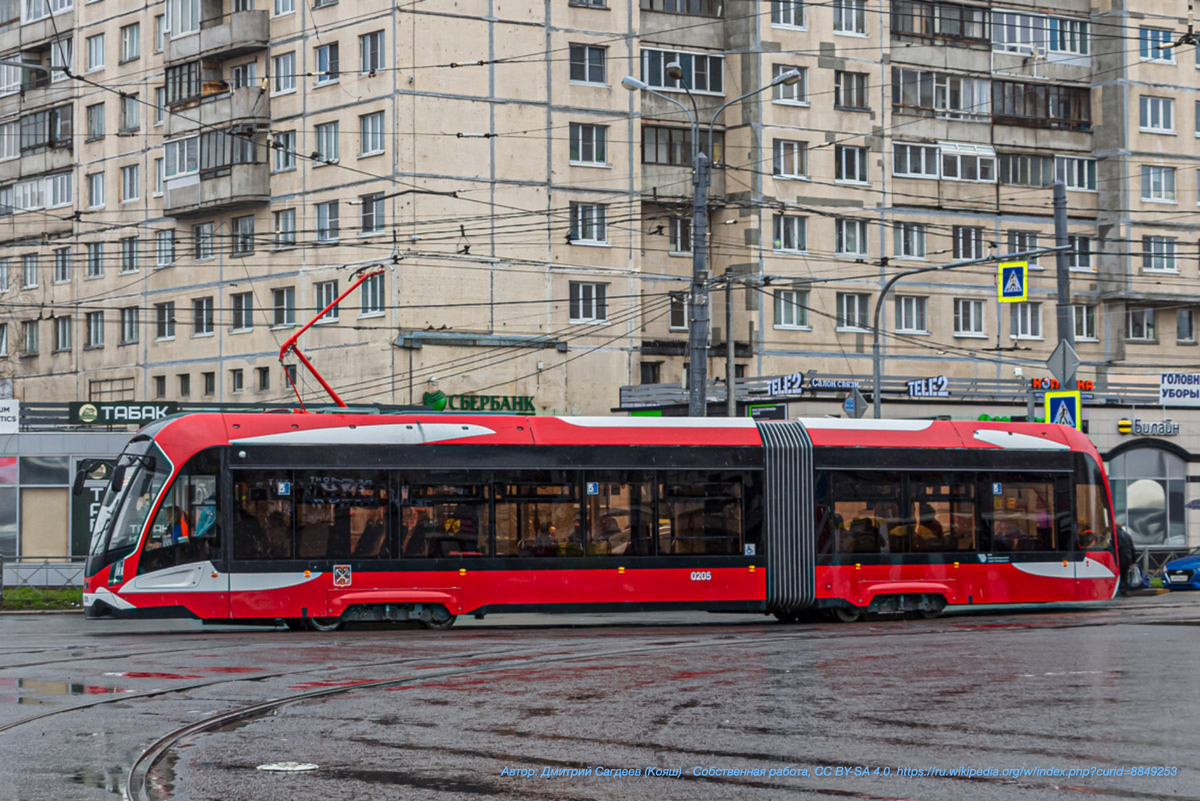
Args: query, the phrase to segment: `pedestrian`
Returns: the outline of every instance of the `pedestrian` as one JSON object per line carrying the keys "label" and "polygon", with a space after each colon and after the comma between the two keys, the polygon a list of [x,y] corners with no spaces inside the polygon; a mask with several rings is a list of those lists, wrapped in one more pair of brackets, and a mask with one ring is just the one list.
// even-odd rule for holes
{"label": "pedestrian", "polygon": [[1129,578],[1131,571],[1135,566],[1136,554],[1132,538],[1123,525],[1117,522],[1117,549],[1119,576],[1119,593],[1125,597],[1129,596],[1130,582]]}

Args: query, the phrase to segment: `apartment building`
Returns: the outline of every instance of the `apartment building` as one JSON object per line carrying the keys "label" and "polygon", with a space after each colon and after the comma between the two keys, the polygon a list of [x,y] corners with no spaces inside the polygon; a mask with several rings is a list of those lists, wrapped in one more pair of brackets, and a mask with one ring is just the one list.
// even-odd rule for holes
{"label": "apartment building", "polygon": [[[1052,245],[1051,182],[1061,178],[1068,188],[1072,311],[1082,376],[1102,382],[1187,364],[1195,343],[1198,148],[1195,48],[1168,48],[1183,32],[1183,8],[1062,1],[1052,9],[1016,4],[775,0],[555,0],[548,4],[347,2],[279,0],[181,0],[136,4],[118,0],[0,1],[0,234],[0,365],[22,399],[281,401],[290,398],[289,369],[307,400],[321,397],[313,381],[278,361],[279,346],[367,269],[382,268],[303,335],[304,350],[350,402],[421,403],[427,392],[521,396],[542,413],[603,413],[622,384],[679,381],[686,372],[687,289],[691,271],[692,132],[684,108],[698,118],[700,146],[714,159],[709,245],[713,275],[757,278],[737,285],[733,329],[739,375],[774,375],[803,370],[870,375],[872,309],[884,281],[898,270]],[[1044,360],[1056,343],[1054,258],[1034,261],[1028,303],[1000,305],[991,264],[906,279],[887,298],[882,318],[888,374],[1012,377],[1012,365]],[[719,294],[712,303],[714,357],[724,353],[725,309]],[[773,87],[718,112],[726,103],[795,69],[801,80]],[[654,92],[625,90],[625,75],[641,78]]]}

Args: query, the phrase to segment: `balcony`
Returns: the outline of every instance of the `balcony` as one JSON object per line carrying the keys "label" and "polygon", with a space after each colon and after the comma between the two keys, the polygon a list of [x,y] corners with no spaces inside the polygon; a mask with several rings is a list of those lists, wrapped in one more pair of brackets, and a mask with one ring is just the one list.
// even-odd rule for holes
{"label": "balcony", "polygon": [[197,33],[167,40],[164,57],[168,64],[195,59],[223,60],[267,48],[269,39],[269,16],[266,10],[238,11],[212,21],[202,22],[201,28]]}
{"label": "balcony", "polygon": [[74,232],[75,222],[72,216],[72,209],[68,207],[48,210],[0,216],[0,241],[42,240],[50,238],[71,236]]}
{"label": "balcony", "polygon": [[34,151],[25,152],[18,158],[0,161],[0,184],[7,185],[28,176],[34,176],[71,169],[77,161],[70,146],[58,146],[44,147]]}
{"label": "balcony", "polygon": [[269,202],[269,164],[264,163],[234,164],[206,173],[168,181],[165,187],[164,214],[175,217],[186,217],[234,210]]}
{"label": "balcony", "polygon": [[270,107],[268,93],[260,86],[236,88],[201,97],[195,104],[172,107],[175,112],[167,116],[167,139],[198,132],[202,129],[210,130],[230,127],[245,128],[265,128],[269,125]]}

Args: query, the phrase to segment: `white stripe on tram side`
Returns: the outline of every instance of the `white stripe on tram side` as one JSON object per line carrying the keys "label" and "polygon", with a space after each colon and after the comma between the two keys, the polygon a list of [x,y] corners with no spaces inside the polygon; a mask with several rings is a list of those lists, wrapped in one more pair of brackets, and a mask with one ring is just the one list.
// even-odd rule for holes
{"label": "white stripe on tram side", "polygon": [[451,423],[413,423],[409,424],[390,424],[343,426],[285,432],[232,439],[231,444],[278,445],[389,445],[426,444],[492,435],[496,433],[493,429],[473,424]]}

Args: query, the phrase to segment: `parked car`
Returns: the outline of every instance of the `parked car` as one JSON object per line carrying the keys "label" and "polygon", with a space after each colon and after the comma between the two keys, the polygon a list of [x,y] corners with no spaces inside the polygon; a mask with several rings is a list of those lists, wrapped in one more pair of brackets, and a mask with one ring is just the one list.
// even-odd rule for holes
{"label": "parked car", "polygon": [[1185,556],[1168,562],[1163,567],[1163,587],[1172,590],[1178,590],[1187,589],[1200,590],[1200,547]]}

